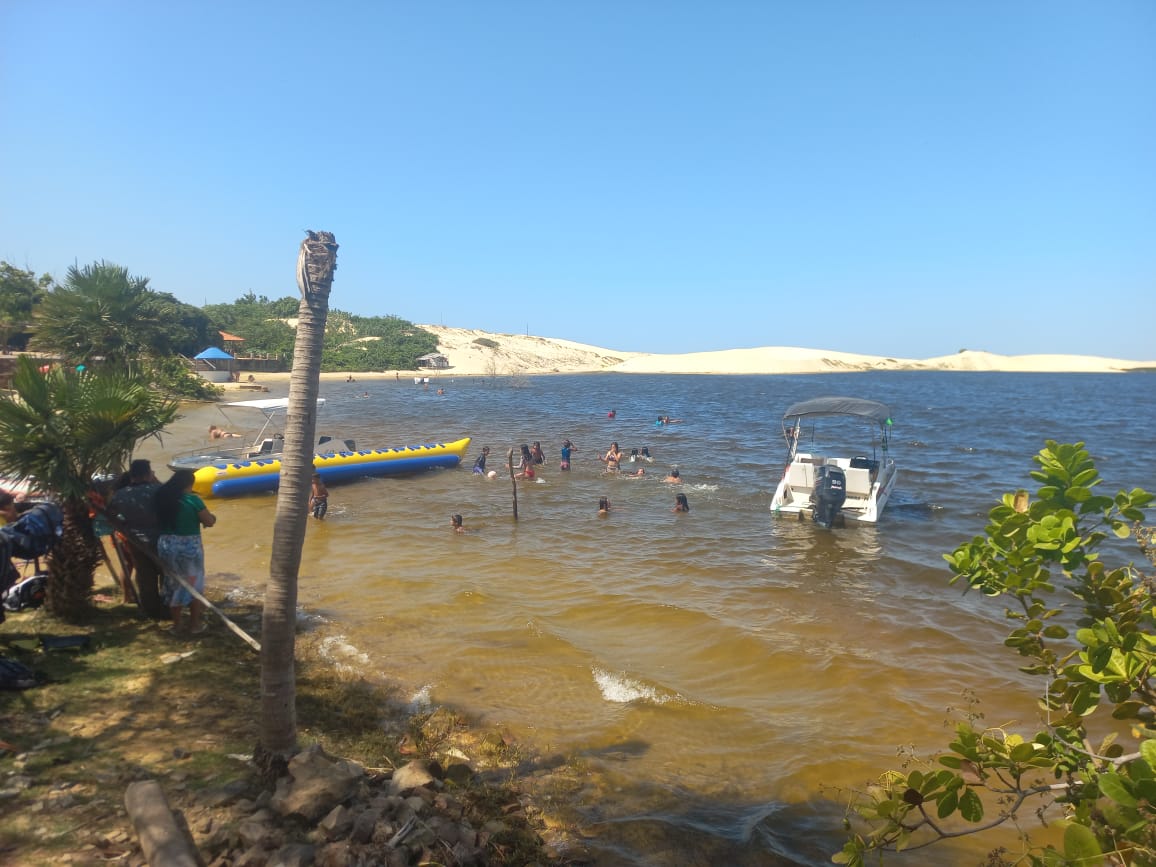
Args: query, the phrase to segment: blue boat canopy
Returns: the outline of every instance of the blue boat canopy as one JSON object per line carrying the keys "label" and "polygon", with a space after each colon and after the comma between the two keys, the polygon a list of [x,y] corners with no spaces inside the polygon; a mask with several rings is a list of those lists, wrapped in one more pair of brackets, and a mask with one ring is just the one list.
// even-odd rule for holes
{"label": "blue boat canopy", "polygon": [[194,357],[198,360],[233,360],[233,356],[226,352],[216,347],[209,347]]}
{"label": "blue boat canopy", "polygon": [[883,428],[892,424],[891,413],[888,406],[880,402],[865,399],[849,397],[827,396],[807,400],[794,404],[785,412],[783,418],[804,417],[838,416],[843,415],[860,417],[873,420]]}

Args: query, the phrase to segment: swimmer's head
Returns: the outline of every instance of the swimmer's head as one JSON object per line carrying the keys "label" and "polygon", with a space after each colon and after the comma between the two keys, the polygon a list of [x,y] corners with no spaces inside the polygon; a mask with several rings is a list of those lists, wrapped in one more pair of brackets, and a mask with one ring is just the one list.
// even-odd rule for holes
{"label": "swimmer's head", "polygon": [[497,471],[493,470],[489,470],[487,474],[487,478],[493,479],[497,477]]}

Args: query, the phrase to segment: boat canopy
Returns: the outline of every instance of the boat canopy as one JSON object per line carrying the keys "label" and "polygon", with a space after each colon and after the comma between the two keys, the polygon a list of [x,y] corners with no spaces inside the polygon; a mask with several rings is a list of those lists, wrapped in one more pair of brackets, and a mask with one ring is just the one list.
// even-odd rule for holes
{"label": "boat canopy", "polygon": [[794,417],[813,417],[846,415],[871,419],[884,428],[892,423],[889,406],[880,402],[860,398],[829,396],[810,399],[792,405],[784,414],[784,420]]}
{"label": "boat canopy", "polygon": [[[250,408],[259,410],[263,412],[272,412],[278,410],[287,410],[289,401],[287,397],[285,398],[279,398],[259,399],[229,402],[221,404],[222,407],[229,407]],[[317,398],[317,405],[319,408],[325,404],[325,398]]]}

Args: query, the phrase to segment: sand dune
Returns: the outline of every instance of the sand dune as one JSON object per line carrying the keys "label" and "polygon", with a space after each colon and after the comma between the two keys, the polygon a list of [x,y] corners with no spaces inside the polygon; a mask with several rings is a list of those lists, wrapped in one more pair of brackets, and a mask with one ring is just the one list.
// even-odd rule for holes
{"label": "sand dune", "polygon": [[790,347],[766,347],[680,354],[651,354],[614,350],[569,341],[525,335],[501,334],[444,326],[422,325],[438,337],[439,351],[447,357],[451,366],[449,373],[463,375],[522,375],[603,371],[629,373],[765,374],[841,372],[879,370],[940,370],[1044,372],[1120,372],[1139,369],[1156,369],[1156,361],[1142,362],[1093,356],[1063,355],[1038,355],[1004,356],[975,350],[923,360],[864,355],[827,350]]}

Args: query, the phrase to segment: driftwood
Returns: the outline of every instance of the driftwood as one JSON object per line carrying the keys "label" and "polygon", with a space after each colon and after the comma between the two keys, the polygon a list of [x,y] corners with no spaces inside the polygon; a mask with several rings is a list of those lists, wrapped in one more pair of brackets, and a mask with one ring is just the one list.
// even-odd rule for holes
{"label": "driftwood", "polygon": [[154,780],[132,782],[127,788],[125,794],[125,806],[142,847],[143,854],[150,867],[197,867],[201,862],[192,843],[177,822],[160,785]]}

